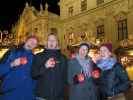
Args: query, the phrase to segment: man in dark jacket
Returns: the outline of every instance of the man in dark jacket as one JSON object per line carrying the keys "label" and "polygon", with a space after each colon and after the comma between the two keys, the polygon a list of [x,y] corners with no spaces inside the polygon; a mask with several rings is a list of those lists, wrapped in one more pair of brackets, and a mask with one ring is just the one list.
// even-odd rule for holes
{"label": "man in dark jacket", "polygon": [[55,34],[49,34],[48,36],[47,45],[45,49],[42,53],[37,54],[33,62],[32,71],[32,77],[38,80],[36,89],[35,93],[36,97],[36,100],[63,100],[64,94],[64,88],[66,80],[67,66],[67,61],[64,55],[62,55],[58,46],[58,40]]}

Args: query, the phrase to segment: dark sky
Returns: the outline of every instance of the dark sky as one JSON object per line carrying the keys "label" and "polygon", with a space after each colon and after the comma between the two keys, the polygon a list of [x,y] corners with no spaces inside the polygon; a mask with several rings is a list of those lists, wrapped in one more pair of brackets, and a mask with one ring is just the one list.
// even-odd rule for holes
{"label": "dark sky", "polygon": [[54,13],[59,14],[59,6],[57,6],[57,2],[60,0],[0,0],[0,30],[10,30],[12,25],[15,24],[15,23],[18,19],[22,12],[25,5],[25,2],[29,2],[31,4],[37,9],[39,10],[40,3],[43,3],[44,6],[46,2],[48,3],[49,7],[49,11]]}

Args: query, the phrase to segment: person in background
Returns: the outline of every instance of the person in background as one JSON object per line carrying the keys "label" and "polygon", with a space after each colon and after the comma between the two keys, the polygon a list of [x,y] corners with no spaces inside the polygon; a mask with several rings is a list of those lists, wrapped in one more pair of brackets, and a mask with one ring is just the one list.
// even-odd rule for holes
{"label": "person in background", "polygon": [[100,46],[100,57],[99,55],[97,61],[95,61],[97,65],[101,70],[101,74],[99,80],[97,81],[99,86],[99,88],[101,95],[102,100],[111,100],[109,99],[113,100],[117,100],[118,96],[118,94],[122,93],[127,90],[130,86],[130,82],[126,71],[124,70],[122,64],[117,61],[115,57],[112,56],[112,44],[110,43],[105,43]]}
{"label": "person in background", "polygon": [[38,80],[36,90],[35,89],[36,100],[64,100],[64,89],[67,82],[67,77],[66,79],[67,73],[67,60],[65,56],[61,53],[59,46],[59,44],[57,36],[53,33],[51,33],[50,35],[49,33],[47,40],[47,44],[42,53],[37,54],[33,62],[32,69],[32,77],[37,80]]}
{"label": "person in background", "polygon": [[2,79],[2,84],[1,88],[2,94],[0,97],[0,100],[33,100],[34,96],[33,98],[34,81],[32,79],[31,74],[31,70],[32,60],[34,56],[32,52],[32,48],[33,49],[37,46],[38,42],[37,38],[35,36],[31,36],[26,39],[25,43],[17,48],[13,48],[12,50],[9,50],[8,55],[4,56],[7,57],[2,59],[0,63],[0,76]]}
{"label": "person in background", "polygon": [[99,95],[97,91],[97,88],[95,84],[94,78],[98,78],[99,77],[98,74],[99,75],[96,70],[96,75],[91,74],[93,73],[96,66],[95,65],[92,60],[88,55],[88,54],[90,47],[87,43],[81,43],[79,47],[78,53],[77,53],[75,58],[71,59],[70,60],[68,63],[68,83],[70,87],[70,89],[69,100],[99,100]]}

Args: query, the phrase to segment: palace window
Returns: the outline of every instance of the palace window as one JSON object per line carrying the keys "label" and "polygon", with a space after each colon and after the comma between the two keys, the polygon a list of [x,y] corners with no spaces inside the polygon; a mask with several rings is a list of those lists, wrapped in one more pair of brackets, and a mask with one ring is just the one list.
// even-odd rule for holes
{"label": "palace window", "polygon": [[50,29],[51,33],[53,33],[57,34],[58,32],[57,28],[52,28]]}
{"label": "palace window", "polygon": [[104,25],[101,25],[97,26],[97,36],[98,38],[104,36],[105,35],[104,30]]}
{"label": "palace window", "polygon": [[127,23],[127,19],[123,19],[123,20],[118,21],[117,25],[118,23],[118,40],[128,39],[126,38],[128,38],[128,34]]}
{"label": "palace window", "polygon": [[97,0],[97,5],[99,5],[105,2],[103,1],[105,0]]}
{"label": "palace window", "polygon": [[81,0],[81,11],[83,11],[87,10],[87,0]]}
{"label": "palace window", "polygon": [[73,14],[73,10],[74,12],[73,7],[74,6],[72,6],[68,8],[68,12],[69,16],[72,16]]}
{"label": "palace window", "polygon": [[34,31],[35,33],[38,32],[38,28],[34,28]]}

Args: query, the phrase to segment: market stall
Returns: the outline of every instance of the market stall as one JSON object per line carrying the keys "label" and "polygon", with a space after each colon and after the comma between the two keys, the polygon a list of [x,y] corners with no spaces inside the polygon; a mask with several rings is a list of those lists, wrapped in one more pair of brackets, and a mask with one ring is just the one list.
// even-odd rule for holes
{"label": "market stall", "polygon": [[125,39],[121,41],[120,42],[119,46],[115,51],[115,55],[116,53],[117,57],[119,60],[123,65],[125,69],[126,70],[127,70],[129,77],[130,80],[133,81],[133,36],[131,35],[127,38],[129,39]]}

